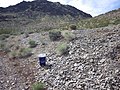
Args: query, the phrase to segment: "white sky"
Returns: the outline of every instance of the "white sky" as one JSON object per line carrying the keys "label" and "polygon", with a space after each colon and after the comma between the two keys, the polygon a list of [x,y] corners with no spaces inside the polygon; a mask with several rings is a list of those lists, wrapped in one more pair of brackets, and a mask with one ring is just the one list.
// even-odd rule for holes
{"label": "white sky", "polygon": [[[60,2],[62,4],[66,4],[71,5],[77,8],[78,9],[82,10],[83,11],[92,15],[92,16],[96,16],[100,14],[102,14],[109,11],[119,8],[120,8],[120,0],[47,0],[49,1],[56,2]],[[24,0],[21,0],[0,0],[0,7],[6,7],[10,5],[14,5],[22,1]],[[25,0],[26,1],[34,1],[32,0]]]}

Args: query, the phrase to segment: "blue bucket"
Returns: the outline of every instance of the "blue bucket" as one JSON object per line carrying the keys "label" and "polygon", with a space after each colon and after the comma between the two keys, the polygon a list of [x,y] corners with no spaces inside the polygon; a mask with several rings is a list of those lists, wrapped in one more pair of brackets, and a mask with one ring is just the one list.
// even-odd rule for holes
{"label": "blue bucket", "polygon": [[39,61],[40,66],[46,66],[46,54],[40,54],[38,55]]}

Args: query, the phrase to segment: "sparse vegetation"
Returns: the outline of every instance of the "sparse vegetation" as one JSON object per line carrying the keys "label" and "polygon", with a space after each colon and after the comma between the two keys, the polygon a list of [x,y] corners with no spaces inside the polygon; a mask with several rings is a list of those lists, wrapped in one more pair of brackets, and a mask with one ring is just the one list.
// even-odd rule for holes
{"label": "sparse vegetation", "polygon": [[37,46],[37,44],[34,40],[30,40],[29,42],[30,48],[33,48]]}
{"label": "sparse vegetation", "polygon": [[95,28],[104,27],[109,25],[110,24],[111,24],[109,19],[107,18],[99,18],[101,19],[97,18],[93,18],[91,19],[83,20],[79,22],[79,28],[83,28],[81,29],[86,28],[92,28],[90,29]]}
{"label": "sparse vegetation", "polygon": [[32,55],[32,50],[29,48],[21,48],[18,50],[14,50],[11,52],[10,53],[10,57],[13,58],[24,58],[28,57]]}
{"label": "sparse vegetation", "polygon": [[68,53],[68,48],[69,48],[67,44],[65,43],[60,43],[57,47],[56,51],[57,51],[58,54],[63,55],[67,55]]}
{"label": "sparse vegetation", "polygon": [[114,13],[112,11],[103,15],[102,15],[92,18],[84,20],[80,20],[78,24],[77,25],[79,29],[80,29],[91,28],[89,29],[96,28],[105,27],[109,25],[115,25],[120,24],[120,19],[118,18],[120,18],[119,14],[114,14],[115,13],[119,12],[119,9],[118,11],[114,11]]}
{"label": "sparse vegetation", "polygon": [[12,29],[0,29],[0,35],[3,34],[16,34],[18,32],[16,30]]}
{"label": "sparse vegetation", "polygon": [[120,18],[116,20],[114,20],[113,24],[115,25],[120,24]]}
{"label": "sparse vegetation", "polygon": [[49,37],[51,41],[55,41],[60,40],[60,39],[62,36],[60,31],[50,31],[49,33]]}
{"label": "sparse vegetation", "polygon": [[32,50],[29,48],[21,48],[18,53],[18,57],[21,58],[23,58],[28,57],[32,55]]}
{"label": "sparse vegetation", "polygon": [[37,82],[33,84],[32,89],[33,90],[48,90],[46,89],[45,88],[44,84],[40,82]]}
{"label": "sparse vegetation", "polygon": [[[53,3],[48,0],[35,0],[31,2],[24,0],[16,5],[5,8],[0,7],[0,67],[0,84],[1,82],[0,89],[2,90],[6,89],[11,90],[9,89],[16,90],[45,90],[49,89],[54,90],[61,89],[59,90],[78,89],[96,89],[105,90],[109,89],[114,90],[119,90],[120,78],[119,79],[120,51],[120,45],[118,46],[116,45],[120,43],[119,39],[120,37],[120,24],[120,9],[113,11],[113,16],[112,18],[111,13],[105,14],[91,18],[91,15],[87,14],[82,11],[75,9],[76,8],[69,5],[62,5],[58,2]],[[46,60],[47,58],[47,64],[44,68],[40,66],[42,60],[39,59],[41,53],[45,53],[47,55]],[[86,30],[86,28],[89,28],[93,30]],[[99,28],[100,27],[106,27],[104,28]],[[99,29],[92,29],[93,28],[97,28]],[[41,81],[42,82],[36,82]]]}

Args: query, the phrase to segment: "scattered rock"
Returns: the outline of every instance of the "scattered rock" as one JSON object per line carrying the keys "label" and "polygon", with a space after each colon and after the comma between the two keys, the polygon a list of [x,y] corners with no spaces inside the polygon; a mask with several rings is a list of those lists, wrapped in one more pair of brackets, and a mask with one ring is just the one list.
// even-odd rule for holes
{"label": "scattered rock", "polygon": [[[28,41],[30,39],[34,40],[34,39],[39,43],[38,46],[33,49],[33,50],[36,55],[32,55],[31,57],[24,59],[20,59],[19,58],[17,62],[15,60],[11,61],[5,57],[0,58],[0,89],[3,90],[15,90],[19,90],[17,89],[24,90],[29,90],[32,83],[36,81],[42,81],[47,86],[48,90],[119,90],[120,86],[120,61],[118,57],[120,54],[120,39],[119,35],[120,31],[120,28],[117,27],[111,28],[108,27],[109,32],[103,32],[107,29],[105,28],[101,28],[103,29],[98,32],[95,30],[77,30],[73,32],[76,33],[76,37],[77,39],[72,41],[68,43],[69,47],[69,55],[67,56],[61,56],[56,54],[54,48],[55,50],[56,46],[62,41],[51,42],[46,38],[48,38],[47,33],[44,35],[44,39],[47,43],[44,47],[40,44],[41,40],[40,34],[36,33],[30,34],[28,38],[23,38],[26,36],[20,36],[20,40],[19,42],[20,46],[24,46],[27,47]],[[47,65],[51,65],[51,68],[43,68],[39,65],[38,60],[39,59],[34,57],[38,54],[42,52],[47,52]],[[31,82],[26,85],[22,84],[27,81],[27,82]],[[7,42],[11,43],[14,38]],[[13,62],[14,62],[18,63],[16,67]],[[117,30],[113,29],[117,28]],[[16,78],[15,80],[13,79]]]}

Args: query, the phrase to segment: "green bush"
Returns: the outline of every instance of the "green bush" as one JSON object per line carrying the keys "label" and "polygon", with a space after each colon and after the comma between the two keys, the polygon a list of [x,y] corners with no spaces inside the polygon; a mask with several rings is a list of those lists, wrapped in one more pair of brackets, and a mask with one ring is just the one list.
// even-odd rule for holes
{"label": "green bush", "polygon": [[30,48],[33,48],[37,46],[37,43],[35,41],[31,40],[29,42]]}
{"label": "green bush", "polygon": [[29,48],[21,48],[18,53],[18,57],[21,58],[23,58],[28,57],[32,55],[32,50]]}
{"label": "green bush", "polygon": [[51,31],[50,30],[49,35],[50,40],[55,41],[60,40],[60,39],[62,36],[60,31]]}
{"label": "green bush", "polygon": [[64,31],[63,30],[62,35],[66,40],[70,41],[74,39],[75,37],[75,36],[72,32],[68,31]]}
{"label": "green bush", "polygon": [[56,50],[58,54],[63,55],[67,55],[68,53],[68,48],[69,48],[67,44],[65,43],[61,43],[57,46]]}
{"label": "green bush", "polygon": [[32,87],[32,90],[46,90],[44,84],[40,82],[36,82],[38,83],[34,83]]}
{"label": "green bush", "polygon": [[70,25],[70,30],[76,30],[77,28],[77,26],[75,25]]}

